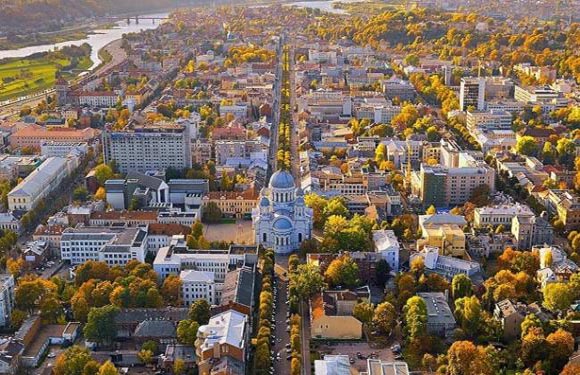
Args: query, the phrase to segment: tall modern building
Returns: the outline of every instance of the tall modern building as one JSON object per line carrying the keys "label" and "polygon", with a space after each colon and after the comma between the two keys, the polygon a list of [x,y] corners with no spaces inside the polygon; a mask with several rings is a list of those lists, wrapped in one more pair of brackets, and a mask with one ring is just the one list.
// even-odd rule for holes
{"label": "tall modern building", "polygon": [[115,161],[121,173],[127,173],[131,171],[143,172],[154,170],[163,170],[170,168],[182,169],[191,167],[190,129],[186,123],[179,124],[175,123],[157,123],[152,125],[128,127],[120,131],[105,130],[104,135],[104,148],[105,162]]}
{"label": "tall modern building", "polygon": [[481,111],[485,109],[485,88],[486,84],[485,78],[481,77],[466,77],[461,79],[460,88],[460,94],[459,99],[460,103],[460,110],[464,111],[468,109],[466,108],[472,107],[477,110]]}
{"label": "tall modern building", "polygon": [[313,216],[313,210],[305,206],[302,188],[296,188],[292,175],[287,170],[279,170],[273,174],[270,180],[268,189],[263,189],[258,207],[253,209],[252,216],[256,243],[272,249],[278,254],[287,254],[298,249],[300,243],[311,237]]}
{"label": "tall modern building", "polygon": [[14,297],[14,293],[15,285],[13,276],[9,274],[0,274],[0,326],[3,327],[9,326],[11,323],[11,316],[15,302]]}

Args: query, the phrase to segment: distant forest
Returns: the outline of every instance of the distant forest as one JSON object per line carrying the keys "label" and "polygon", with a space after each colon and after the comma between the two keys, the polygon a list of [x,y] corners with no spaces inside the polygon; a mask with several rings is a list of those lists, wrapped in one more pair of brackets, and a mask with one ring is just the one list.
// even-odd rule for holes
{"label": "distant forest", "polygon": [[59,30],[63,25],[81,17],[86,17],[119,14],[134,12],[149,12],[169,8],[175,6],[208,2],[210,0],[0,0],[0,31],[10,34],[12,32],[19,34],[26,30],[45,31]]}

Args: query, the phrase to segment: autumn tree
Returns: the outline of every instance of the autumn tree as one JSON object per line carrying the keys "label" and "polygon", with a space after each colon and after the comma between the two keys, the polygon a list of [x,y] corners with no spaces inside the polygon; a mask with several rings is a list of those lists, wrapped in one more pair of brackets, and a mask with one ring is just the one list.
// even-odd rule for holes
{"label": "autumn tree", "polygon": [[397,313],[394,306],[388,302],[384,302],[376,306],[372,321],[375,328],[382,332],[386,334],[390,334],[395,325],[396,321]]}
{"label": "autumn tree", "polygon": [[407,300],[404,309],[404,316],[406,324],[406,330],[410,338],[414,339],[426,335],[427,331],[427,308],[424,300],[418,296],[413,296]]}
{"label": "autumn tree", "polygon": [[496,364],[492,362],[492,357],[490,352],[492,349],[474,345],[471,341],[457,341],[452,344],[447,353],[448,362],[447,369],[447,373],[450,375],[469,375],[473,374],[486,375],[494,375]]}
{"label": "autumn tree", "polygon": [[544,300],[543,305],[548,309],[552,311],[561,311],[569,307],[573,300],[573,292],[567,284],[563,283],[550,283],[546,285],[543,291],[544,296]]}
{"label": "autumn tree", "polygon": [[87,322],[83,330],[84,335],[87,340],[95,342],[98,344],[110,344],[117,336],[116,324],[114,319],[119,310],[116,306],[110,305],[105,306],[91,309],[88,315]]}
{"label": "autumn tree", "polygon": [[[75,345],[67,349],[57,357],[53,370],[55,375],[84,375],[84,369],[93,361],[88,349]],[[95,373],[91,374],[95,375]]]}
{"label": "autumn tree", "polygon": [[451,292],[453,299],[457,299],[461,298],[466,297],[472,294],[472,290],[473,286],[470,278],[466,275],[461,273],[454,276],[452,280],[451,287]]}
{"label": "autumn tree", "polygon": [[546,341],[549,347],[549,359],[554,370],[558,371],[563,368],[574,351],[574,337],[569,332],[562,329],[558,329],[546,337]]}
{"label": "autumn tree", "polygon": [[324,275],[328,283],[333,286],[338,286],[340,285],[348,287],[353,287],[359,284],[359,267],[349,255],[342,255],[333,260],[328,267]]}
{"label": "autumn tree", "polygon": [[353,316],[362,322],[366,324],[370,323],[373,319],[374,311],[375,309],[372,303],[363,301],[356,304],[353,309]]}
{"label": "autumn tree", "polygon": [[164,281],[161,289],[161,293],[164,298],[166,303],[173,306],[177,306],[182,302],[180,297],[182,284],[180,277],[176,275],[169,275]]}
{"label": "autumn tree", "polygon": [[99,370],[98,375],[116,375],[119,373],[118,372],[114,364],[109,360],[108,360],[100,366]]}

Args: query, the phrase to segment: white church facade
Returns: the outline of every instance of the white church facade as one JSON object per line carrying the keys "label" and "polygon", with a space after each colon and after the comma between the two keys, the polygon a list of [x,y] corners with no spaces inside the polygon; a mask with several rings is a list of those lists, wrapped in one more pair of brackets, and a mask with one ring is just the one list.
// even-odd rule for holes
{"label": "white church facade", "polygon": [[313,215],[312,209],[305,206],[302,188],[296,188],[292,175],[287,170],[279,170],[272,175],[267,188],[262,189],[258,207],[254,208],[252,212],[253,226],[256,244],[273,249],[276,254],[287,254],[297,250],[303,241],[311,238]]}

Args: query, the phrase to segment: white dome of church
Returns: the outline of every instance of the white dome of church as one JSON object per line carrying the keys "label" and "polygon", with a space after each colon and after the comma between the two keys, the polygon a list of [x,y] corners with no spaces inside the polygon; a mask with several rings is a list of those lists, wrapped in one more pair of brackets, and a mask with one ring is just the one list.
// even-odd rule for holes
{"label": "white dome of church", "polygon": [[269,187],[272,188],[282,189],[295,188],[294,178],[288,171],[284,170],[279,170],[274,173],[271,177],[269,183]]}
{"label": "white dome of church", "polygon": [[252,212],[253,227],[256,243],[273,250],[279,254],[287,254],[297,249],[304,240],[311,238],[313,213],[312,209],[305,206],[302,188],[296,188],[294,179],[291,173],[285,170],[279,170],[271,176],[268,188],[262,189],[258,207],[254,208]]}

